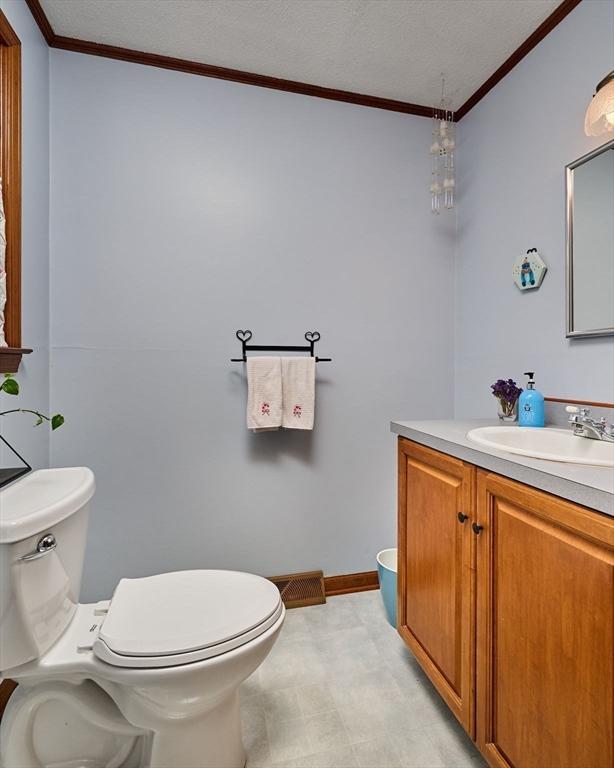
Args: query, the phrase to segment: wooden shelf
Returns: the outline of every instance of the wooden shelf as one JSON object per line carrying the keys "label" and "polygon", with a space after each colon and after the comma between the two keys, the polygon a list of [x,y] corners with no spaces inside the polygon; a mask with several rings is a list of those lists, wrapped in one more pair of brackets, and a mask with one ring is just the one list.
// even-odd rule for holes
{"label": "wooden shelf", "polygon": [[17,373],[23,355],[32,353],[32,349],[27,348],[5,347],[0,347],[0,374],[5,373]]}

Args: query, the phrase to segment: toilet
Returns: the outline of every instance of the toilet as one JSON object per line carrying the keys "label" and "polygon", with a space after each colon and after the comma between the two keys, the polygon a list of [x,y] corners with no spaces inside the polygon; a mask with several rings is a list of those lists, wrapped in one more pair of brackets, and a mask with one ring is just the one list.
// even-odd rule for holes
{"label": "toilet", "polygon": [[245,758],[240,725],[239,686],[262,663],[275,644],[286,613],[277,587],[264,578],[246,573],[218,570],[191,570],[120,580],[110,600],[92,604],[78,603],[86,539],[89,503],[94,493],[94,475],[87,467],[38,470],[0,491],[0,676],[20,683],[7,704],[0,727],[0,765],[4,768],[74,768],[244,768]]}

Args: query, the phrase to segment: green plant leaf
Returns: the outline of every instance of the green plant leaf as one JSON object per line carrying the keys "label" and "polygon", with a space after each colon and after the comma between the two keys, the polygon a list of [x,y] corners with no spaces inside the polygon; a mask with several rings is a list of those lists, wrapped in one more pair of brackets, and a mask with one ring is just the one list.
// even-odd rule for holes
{"label": "green plant leaf", "polygon": [[39,416],[34,424],[34,426],[38,426],[42,424],[43,422],[43,418]]}
{"label": "green plant leaf", "polygon": [[52,430],[54,430],[60,427],[64,424],[65,419],[64,419],[63,415],[58,413],[52,416],[51,420],[51,424]]}
{"label": "green plant leaf", "polygon": [[0,391],[4,391],[6,394],[13,395],[19,395],[19,386],[17,381],[9,376],[0,384]]}

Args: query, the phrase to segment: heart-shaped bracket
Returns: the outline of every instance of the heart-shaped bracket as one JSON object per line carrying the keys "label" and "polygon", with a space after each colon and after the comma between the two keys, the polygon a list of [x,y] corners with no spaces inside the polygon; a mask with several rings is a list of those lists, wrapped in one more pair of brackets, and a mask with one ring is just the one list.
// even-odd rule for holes
{"label": "heart-shaped bracket", "polygon": [[242,343],[246,343],[252,338],[252,334],[251,330],[237,330],[236,335],[237,339],[241,341]]}
{"label": "heart-shaped bracket", "polygon": [[320,339],[320,333],[317,331],[309,331],[305,333],[305,339],[311,344],[315,343],[316,342]]}

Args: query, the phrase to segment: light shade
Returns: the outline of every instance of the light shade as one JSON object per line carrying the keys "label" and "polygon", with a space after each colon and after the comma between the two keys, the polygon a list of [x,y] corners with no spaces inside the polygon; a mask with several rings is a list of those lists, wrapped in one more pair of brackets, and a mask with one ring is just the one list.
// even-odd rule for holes
{"label": "light shade", "polygon": [[614,71],[612,71],[597,85],[596,92],[591,101],[587,109],[585,120],[585,133],[589,136],[597,136],[614,131]]}

